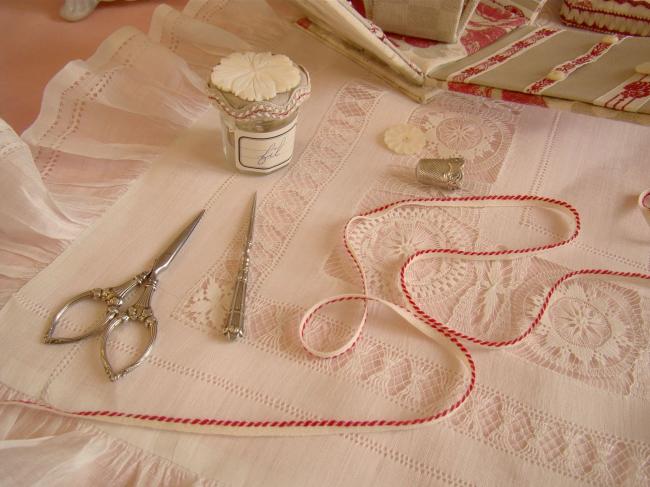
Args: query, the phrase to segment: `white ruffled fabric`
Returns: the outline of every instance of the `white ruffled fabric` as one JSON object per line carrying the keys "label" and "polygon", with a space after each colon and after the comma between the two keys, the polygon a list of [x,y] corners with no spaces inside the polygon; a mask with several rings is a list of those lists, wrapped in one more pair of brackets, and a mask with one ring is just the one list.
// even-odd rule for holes
{"label": "white ruffled fabric", "polygon": [[4,121],[0,120],[0,192],[3,196],[3,203],[0,207],[0,305],[4,303],[15,290],[36,274],[37,270],[51,261],[62,246],[82,230],[83,226],[66,215],[45,186],[35,165],[29,148]]}
{"label": "white ruffled fabric", "polygon": [[[210,106],[204,93],[205,74],[220,57],[235,50],[250,49],[250,45],[220,28],[203,23],[163,5],[156,12],[149,36],[131,27],[122,28],[107,39],[90,59],[72,61],[47,84],[39,117],[20,138],[4,121],[0,120],[0,190],[4,198],[0,209],[0,307],[25,283],[50,262],[76,237],[119,198],[159,154],[163,151]],[[182,46],[168,34],[171,24],[176,30],[174,35],[186,39]],[[182,49],[182,56],[173,53],[174,49]],[[219,40],[210,45],[210,38]]]}

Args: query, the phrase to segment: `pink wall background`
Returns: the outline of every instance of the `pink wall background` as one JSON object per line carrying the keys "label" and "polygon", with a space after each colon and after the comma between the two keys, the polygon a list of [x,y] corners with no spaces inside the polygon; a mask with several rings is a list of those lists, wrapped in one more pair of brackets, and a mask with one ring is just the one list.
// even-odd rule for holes
{"label": "pink wall background", "polygon": [[133,25],[146,33],[153,10],[160,4],[164,3],[181,10],[188,0],[149,0],[102,2],[91,16],[73,24],[60,18],[58,12],[64,0],[1,0],[0,5],[0,117],[6,121],[19,133],[25,130],[38,115],[43,91],[48,81],[68,62],[74,59],[84,59],[90,56],[107,36],[124,25]]}

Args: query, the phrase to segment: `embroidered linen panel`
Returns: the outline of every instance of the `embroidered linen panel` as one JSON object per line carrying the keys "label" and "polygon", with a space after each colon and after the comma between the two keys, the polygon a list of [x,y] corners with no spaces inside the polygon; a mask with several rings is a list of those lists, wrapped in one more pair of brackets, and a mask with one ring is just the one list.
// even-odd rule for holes
{"label": "embroidered linen panel", "polygon": [[[62,107],[59,119],[46,111],[25,139],[42,152],[35,165],[57,202],[53,181],[70,181],[78,157],[96,154],[83,135],[102,136],[93,119],[131,117],[101,157],[113,164],[138,160],[120,181],[120,194],[100,206],[85,192],[74,203],[80,214],[87,200],[89,230],[59,242],[58,257],[7,302],[0,314],[0,398],[39,401],[64,410],[102,410],[191,417],[249,419],[391,416],[408,417],[444,406],[461,383],[458,367],[431,342],[376,308],[356,347],[335,359],[321,360],[306,354],[297,337],[298,318],[314,302],[336,292],[358,292],[359,284],[341,242],[342,225],[355,214],[399,199],[441,196],[442,191],[416,183],[412,173],[418,157],[463,156],[467,162],[462,195],[529,193],[567,199],[579,208],[585,229],[572,247],[531,259],[477,262],[430,258],[413,269],[426,311],[459,329],[495,339],[511,336],[524,326],[552,280],[570,269],[589,266],[649,272],[648,228],[641,214],[628,203],[646,174],[639,162],[650,149],[643,127],[439,90],[425,106],[406,100],[336,53],[294,29],[265,5],[200,0],[191,2],[182,14],[162,6],[154,16],[150,37],[128,30],[109,38],[78,102],[65,98],[84,81],[50,94],[53,107]],[[490,484],[645,485],[650,481],[648,427],[650,290],[625,280],[580,277],[562,286],[536,332],[514,348],[477,352],[478,388],[455,414],[427,428],[391,433],[357,433],[305,438],[235,438],[156,431],[71,418],[60,420],[55,431],[34,427],[50,413],[21,412],[2,435],[56,435],[77,430],[80,443],[111,446],[102,459],[120,466],[139,461],[153,468],[139,482],[203,482],[207,485],[277,484],[472,485]],[[237,173],[221,160],[218,112],[201,97],[200,82],[221,55],[245,45],[286,53],[313,73],[314,94],[301,112],[294,160],[287,169],[262,179]],[[181,223],[200,208],[208,210],[188,248],[162,279],[154,304],[161,332],[150,360],[131,376],[113,385],[105,379],[94,341],[63,347],[44,346],[39,340],[52,313],[70,293],[105,283],[118,282],[140,270]],[[481,248],[551,242],[565,230],[557,219],[535,210],[463,209],[412,212],[352,230],[374,294],[403,304],[396,276],[403,259],[419,247]],[[257,237],[252,253],[251,307],[246,338],[233,344],[221,340],[220,329],[230,299],[244,235],[249,196],[258,190]],[[421,156],[396,156],[382,146],[378,137],[390,124],[412,122],[426,132],[427,144]],[[358,308],[349,307],[320,318],[311,338],[335,343],[346,338]],[[123,93],[129,75],[150,87],[153,99],[140,103]],[[111,350],[120,358],[135,351],[131,334],[115,338]],[[150,121],[136,145],[127,128],[140,126],[138,112]],[[64,333],[81,330],[73,319],[60,327]],[[175,101],[168,114],[161,100]],[[155,73],[142,69],[144,64],[158,67]],[[4,415],[18,406],[1,406]]]}

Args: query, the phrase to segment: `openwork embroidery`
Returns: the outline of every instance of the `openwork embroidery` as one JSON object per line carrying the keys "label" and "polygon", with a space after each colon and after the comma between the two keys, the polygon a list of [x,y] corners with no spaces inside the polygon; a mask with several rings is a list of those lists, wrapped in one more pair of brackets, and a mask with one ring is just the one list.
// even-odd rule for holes
{"label": "openwork embroidery", "polygon": [[650,456],[650,445],[642,442],[632,441],[585,428],[525,405],[497,391],[479,385],[476,391],[459,411],[443,423],[458,432],[506,453],[517,457],[525,461],[559,473],[567,477],[597,485],[645,485],[650,479],[650,473],[647,469],[647,460]]}
{"label": "openwork embroidery", "polygon": [[[511,352],[539,365],[590,385],[625,395],[630,393],[641,352],[649,347],[644,327],[641,296],[634,289],[622,287],[614,283],[597,279],[582,278],[573,280],[560,288],[536,332]],[[548,283],[569,270],[539,259],[534,259],[525,280],[509,298],[516,318],[531,319],[532,309],[540,304]]]}
{"label": "openwork embroidery", "polygon": [[427,134],[427,144],[423,152],[429,157],[450,157],[461,156],[469,163],[464,166],[467,179],[477,183],[491,183],[495,182],[513,139],[517,119],[521,111],[521,107],[501,102],[487,102],[483,98],[471,97],[453,93],[435,95],[429,103],[416,109],[410,118],[409,122],[420,127]]}

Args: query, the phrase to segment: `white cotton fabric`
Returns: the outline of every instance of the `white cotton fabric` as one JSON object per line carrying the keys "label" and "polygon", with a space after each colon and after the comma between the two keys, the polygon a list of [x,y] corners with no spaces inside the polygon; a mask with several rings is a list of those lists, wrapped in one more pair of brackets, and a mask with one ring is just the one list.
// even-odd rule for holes
{"label": "white cotton fabric", "polygon": [[[410,418],[446,406],[458,385],[459,368],[434,343],[373,306],[364,332],[353,350],[331,361],[311,357],[300,345],[296,331],[301,314],[323,297],[360,290],[340,240],[344,223],[355,214],[403,198],[442,196],[442,191],[416,183],[413,173],[419,157],[465,157],[463,195],[533,193],[568,200],[582,212],[582,234],[573,245],[534,259],[481,263],[426,259],[413,268],[414,291],[428,312],[460,331],[502,340],[520,330],[555,276],[587,266],[648,273],[650,229],[635,201],[648,184],[644,161],[650,147],[645,127],[438,90],[425,106],[410,102],[352,63],[284,21],[263,3],[195,0],[181,13],[163,6],[156,11],[149,36],[127,28],[112,35],[89,61],[69,64],[49,85],[40,117],[21,139],[29,146],[35,170],[2,160],[1,170],[33,185],[30,199],[16,190],[0,207],[27,216],[33,203],[69,225],[56,226],[51,247],[38,242],[45,225],[34,218],[34,233],[24,240],[3,237],[3,246],[29,250],[31,241],[48,253],[37,264],[18,262],[25,272],[39,273],[10,297],[0,312],[0,394],[0,420],[2,483],[30,484],[49,477],[67,483],[262,485],[644,485],[648,483],[650,370],[649,351],[650,296],[647,286],[632,281],[579,278],[560,289],[540,327],[523,343],[506,351],[475,350],[478,385],[466,403],[451,416],[428,427],[396,432],[342,434],[307,437],[239,437],[163,431],[62,416],[22,407],[16,401],[34,401],[67,411],[103,410],[180,417],[248,420]],[[310,71],[314,91],[300,111],[294,159],[287,169],[262,178],[238,173],[221,156],[219,112],[208,103],[202,87],[218,58],[242,46],[284,53]],[[161,279],[152,304],[159,321],[159,336],[148,362],[115,384],[106,380],[95,340],[64,346],[43,345],[40,340],[54,311],[69,297],[84,289],[117,284],[145,269],[170,240],[202,208],[207,212],[189,242]],[[412,209],[397,218],[388,215],[356,230],[355,239],[372,295],[403,305],[396,276],[406,253],[423,246],[474,249],[552,243],[567,231],[563,220],[537,210]],[[230,299],[246,227],[250,196],[258,191],[256,240],[253,248],[247,337],[235,343],[224,342],[220,331]],[[351,334],[358,307],[329,310],[310,330],[309,343],[334,347]],[[394,123],[413,123],[428,135],[423,153],[412,156],[393,155],[382,146],[380,135]],[[126,335],[115,338],[110,352],[128,355],[135,346]],[[73,333],[83,325],[71,319],[59,331]]]}

